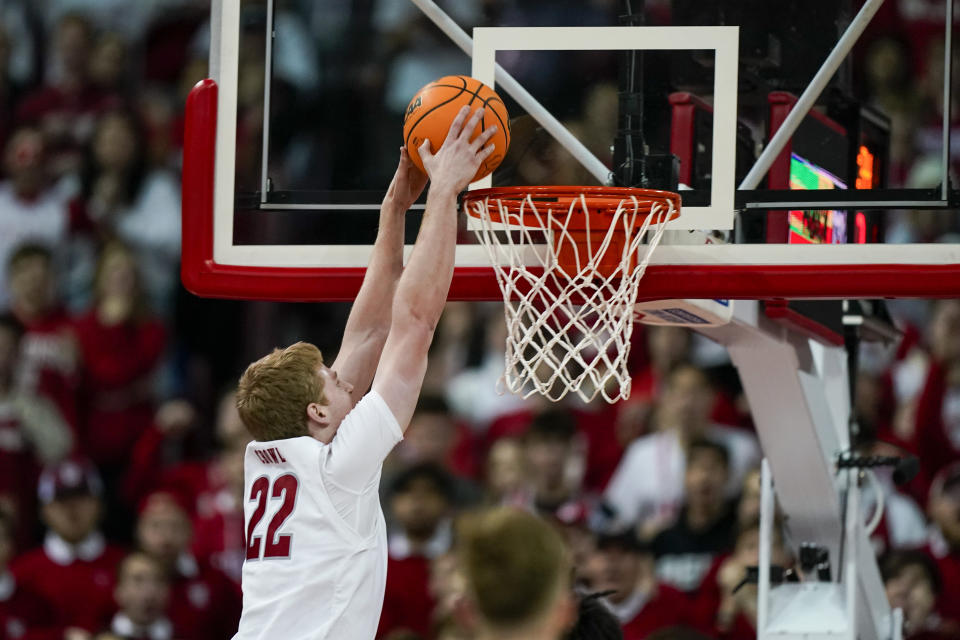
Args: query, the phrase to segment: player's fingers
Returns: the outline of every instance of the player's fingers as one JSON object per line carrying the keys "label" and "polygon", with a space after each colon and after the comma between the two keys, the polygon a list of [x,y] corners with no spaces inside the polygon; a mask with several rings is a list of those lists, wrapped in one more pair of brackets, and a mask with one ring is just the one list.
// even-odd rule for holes
{"label": "player's fingers", "polygon": [[433,157],[431,140],[427,137],[419,147],[418,151],[422,162],[425,162]]}
{"label": "player's fingers", "polygon": [[467,141],[468,140],[479,124],[485,112],[484,107],[478,107],[462,129],[459,135],[462,136],[466,136]]}
{"label": "player's fingers", "polygon": [[460,134],[463,128],[464,123],[469,113],[469,107],[464,104],[459,111],[451,124],[447,135],[447,139],[456,139]]}
{"label": "player's fingers", "polygon": [[492,125],[486,128],[472,143],[474,150],[478,150],[486,144],[492,137],[496,133],[497,129],[496,125]]}
{"label": "player's fingers", "polygon": [[496,148],[496,144],[491,144],[478,151],[477,155],[481,162],[494,152]]}

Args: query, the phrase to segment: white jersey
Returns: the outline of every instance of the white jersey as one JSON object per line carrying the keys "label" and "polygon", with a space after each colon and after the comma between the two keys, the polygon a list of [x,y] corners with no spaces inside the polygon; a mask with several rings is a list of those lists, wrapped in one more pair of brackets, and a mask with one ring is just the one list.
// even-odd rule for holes
{"label": "white jersey", "polygon": [[375,638],[385,591],[387,556],[386,528],[378,491],[383,460],[403,435],[399,425],[381,396],[371,390],[345,418],[329,446],[309,436],[248,444],[245,455],[245,514],[247,550],[242,572],[243,611],[236,640],[260,639],[363,640]]}

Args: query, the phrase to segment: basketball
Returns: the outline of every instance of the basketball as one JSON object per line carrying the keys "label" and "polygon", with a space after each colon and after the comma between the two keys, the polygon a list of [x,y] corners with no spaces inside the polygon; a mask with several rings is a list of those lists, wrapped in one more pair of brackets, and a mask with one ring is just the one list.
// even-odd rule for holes
{"label": "basketball", "polygon": [[490,174],[504,159],[510,143],[510,134],[508,114],[503,101],[492,88],[469,76],[445,76],[421,88],[410,102],[405,112],[403,128],[404,143],[413,162],[420,170],[424,169],[418,150],[425,139],[430,139],[432,152],[436,153],[443,143],[452,122],[461,108],[466,105],[473,109],[480,106],[485,107],[486,111],[471,140],[481,133],[488,126],[494,125],[499,127],[490,142],[496,148],[484,161],[472,181],[476,181]]}

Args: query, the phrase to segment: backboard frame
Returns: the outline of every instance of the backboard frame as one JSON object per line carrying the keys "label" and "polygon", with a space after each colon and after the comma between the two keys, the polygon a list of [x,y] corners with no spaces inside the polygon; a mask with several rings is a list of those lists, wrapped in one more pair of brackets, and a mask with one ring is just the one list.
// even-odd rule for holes
{"label": "backboard frame", "polygon": [[[236,144],[235,127],[218,125],[236,122],[240,20],[240,3],[236,0],[212,0],[211,9],[210,78],[197,84],[187,100],[183,172],[182,279],[188,290],[200,296],[291,301],[352,300],[359,289],[372,248],[367,246],[301,245],[233,245],[234,171]],[[845,245],[819,246],[709,244],[661,246],[655,253],[641,286],[640,299],[684,298],[785,299],[914,297],[919,298],[960,297],[960,244]],[[492,270],[480,245],[460,245],[457,250],[457,265],[450,293],[450,300],[498,300],[501,296]],[[609,27],[613,29],[650,29],[643,27]]]}

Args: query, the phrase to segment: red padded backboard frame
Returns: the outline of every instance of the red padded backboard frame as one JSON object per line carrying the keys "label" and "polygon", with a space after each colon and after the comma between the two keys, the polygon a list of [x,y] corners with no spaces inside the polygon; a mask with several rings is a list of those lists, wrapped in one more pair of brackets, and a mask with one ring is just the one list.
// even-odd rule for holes
{"label": "red padded backboard frame", "polygon": [[[352,301],[359,289],[365,270],[361,268],[300,268],[256,267],[218,264],[214,261],[213,220],[215,152],[217,133],[217,84],[206,78],[189,93],[186,109],[182,194],[182,280],[186,288],[197,296],[282,301]],[[725,264],[653,264],[648,268],[640,289],[641,299],[687,298],[712,299],[797,299],[913,297],[917,298],[960,297],[960,264],[779,264],[775,265]],[[503,299],[491,268],[457,267],[451,289],[450,300],[496,300]]]}

